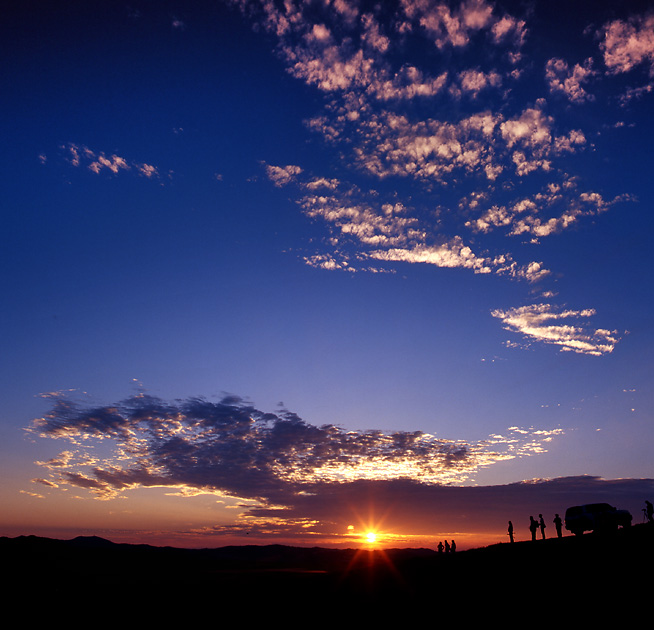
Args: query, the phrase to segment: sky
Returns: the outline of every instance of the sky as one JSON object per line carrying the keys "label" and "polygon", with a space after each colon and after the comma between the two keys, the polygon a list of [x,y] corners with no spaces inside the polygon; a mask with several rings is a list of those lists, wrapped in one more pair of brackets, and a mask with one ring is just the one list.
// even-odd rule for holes
{"label": "sky", "polygon": [[459,549],[504,541],[508,519],[523,540],[531,514],[551,519],[572,504],[606,501],[629,510],[640,523],[645,499],[652,499],[654,300],[649,240],[654,227],[651,148],[654,134],[654,12],[647,2],[364,0],[161,0],[40,2],[27,0],[5,9],[0,27],[2,159],[2,366],[0,420],[2,535],[101,536],[117,541],[193,547],[272,543],[349,547],[361,544],[370,530],[382,546],[431,546],[455,538]]}

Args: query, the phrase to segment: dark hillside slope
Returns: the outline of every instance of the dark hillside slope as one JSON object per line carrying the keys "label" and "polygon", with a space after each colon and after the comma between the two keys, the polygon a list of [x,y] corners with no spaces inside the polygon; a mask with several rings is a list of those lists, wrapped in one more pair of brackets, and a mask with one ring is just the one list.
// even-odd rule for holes
{"label": "dark hillside slope", "polygon": [[34,619],[64,614],[83,619],[91,615],[119,619],[135,615],[144,620],[191,622],[229,607],[258,618],[317,615],[338,620],[342,615],[419,620],[432,607],[478,616],[506,605],[538,610],[539,619],[589,615],[601,618],[607,611],[642,611],[649,603],[649,595],[643,600],[643,589],[651,590],[654,555],[654,526],[640,525],[605,536],[588,535],[532,542],[504,543],[479,549],[441,555],[427,549],[369,551],[271,546],[226,547],[198,550],[115,544],[100,538],[81,538],[65,541],[34,537],[0,538],[0,551],[5,576],[10,579],[2,592],[10,606],[19,606]]}

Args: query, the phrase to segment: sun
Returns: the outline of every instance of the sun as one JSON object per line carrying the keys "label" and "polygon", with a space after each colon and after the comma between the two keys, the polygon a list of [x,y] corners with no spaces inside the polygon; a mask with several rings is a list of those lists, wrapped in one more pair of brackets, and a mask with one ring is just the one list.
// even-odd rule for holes
{"label": "sun", "polygon": [[372,531],[368,531],[365,536],[365,539],[367,543],[372,544],[376,543],[378,538],[376,533]]}

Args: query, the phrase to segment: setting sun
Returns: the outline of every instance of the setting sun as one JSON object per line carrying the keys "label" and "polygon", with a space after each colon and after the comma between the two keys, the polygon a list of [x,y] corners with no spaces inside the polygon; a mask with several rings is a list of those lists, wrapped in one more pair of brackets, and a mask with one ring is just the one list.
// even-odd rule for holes
{"label": "setting sun", "polygon": [[367,543],[373,544],[373,543],[377,542],[377,534],[374,532],[367,532],[365,538]]}

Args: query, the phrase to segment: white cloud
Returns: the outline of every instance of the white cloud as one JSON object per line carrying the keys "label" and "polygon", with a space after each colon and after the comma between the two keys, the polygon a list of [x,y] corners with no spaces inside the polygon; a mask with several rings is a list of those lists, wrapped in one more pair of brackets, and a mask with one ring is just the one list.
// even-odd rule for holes
{"label": "white cloud", "polygon": [[457,236],[438,244],[430,245],[423,243],[414,244],[409,247],[399,248],[378,249],[370,251],[367,256],[376,260],[388,262],[398,262],[414,264],[427,264],[442,268],[458,268],[467,269],[479,274],[488,274],[492,273],[526,281],[532,283],[538,282],[551,273],[538,262],[532,262],[524,266],[519,266],[507,253],[493,258],[481,256],[476,253]]}
{"label": "white cloud", "polygon": [[445,268],[466,268],[472,270],[476,273],[490,273],[491,269],[488,265],[488,261],[477,256],[468,246],[464,245],[460,237],[456,237],[450,241],[436,246],[418,245],[408,248],[392,248],[384,250],[374,250],[368,255],[374,259],[387,261],[429,264]]}
{"label": "white cloud", "polygon": [[503,310],[497,309],[492,312],[492,316],[502,320],[505,329],[518,333],[532,341],[559,346],[561,351],[568,351],[576,353],[597,356],[612,352],[619,340],[617,332],[599,328],[594,330],[582,326],[559,322],[577,321],[589,318],[596,314],[593,309],[576,310],[559,310],[551,304],[543,303]]}
{"label": "white cloud", "polygon": [[304,185],[309,190],[314,191],[320,189],[335,190],[340,184],[339,180],[335,178],[330,178],[318,177],[311,180]]}
{"label": "white cloud", "polygon": [[620,98],[621,103],[624,104],[635,98],[639,98],[654,91],[654,12],[640,15],[633,16],[627,20],[615,20],[607,23],[599,30],[599,35],[602,39],[600,46],[608,73],[614,75],[630,72],[641,66],[646,67],[648,78],[643,85],[627,88]]}
{"label": "white cloud", "polygon": [[582,85],[590,80],[596,73],[593,67],[593,63],[592,58],[588,58],[583,64],[577,64],[571,69],[565,60],[558,58],[552,58],[547,63],[545,69],[545,74],[550,92],[555,93],[562,93],[571,101],[577,103],[581,103],[585,101],[594,100],[594,96],[586,91]]}
{"label": "white cloud", "polygon": [[66,152],[68,161],[74,166],[79,167],[85,164],[88,169],[97,174],[106,170],[116,175],[122,171],[134,171],[147,178],[159,179],[159,172],[157,167],[146,163],[130,162],[126,158],[113,154],[108,156],[103,152],[96,152],[83,145],[77,145],[73,143],[69,143],[60,147]]}
{"label": "white cloud", "polygon": [[467,69],[462,71],[457,78],[458,83],[450,88],[450,93],[456,96],[463,94],[467,94],[475,98],[483,91],[490,88],[499,88],[502,84],[502,77],[497,71],[484,72],[477,69]]}
{"label": "white cloud", "polygon": [[380,101],[397,100],[408,100],[420,97],[428,97],[436,95],[444,89],[449,73],[444,72],[435,77],[425,77],[419,69],[411,65],[405,65],[391,78],[378,80],[371,84],[369,90]]}
{"label": "white cloud", "polygon": [[650,75],[654,73],[654,14],[650,14],[631,17],[628,21],[614,20],[604,25],[600,32],[603,39],[600,45],[606,65],[610,73],[620,73],[627,72],[642,63],[650,64]]}
{"label": "white cloud", "polygon": [[540,109],[534,108],[528,108],[518,117],[504,122],[500,125],[501,133],[509,148],[519,145],[530,147],[540,147],[550,145],[552,140],[551,129],[553,119],[543,113]]}
{"label": "white cloud", "polygon": [[[561,183],[550,183],[542,191],[531,196],[519,199],[508,204],[487,207],[478,218],[467,221],[466,226],[476,232],[487,233],[496,228],[508,228],[507,234],[511,236],[529,234],[539,238],[560,232],[570,227],[583,217],[596,215],[605,212],[618,202],[631,200],[629,195],[620,195],[606,201],[600,193],[587,191],[579,192],[577,182],[572,179],[566,179]],[[483,204],[477,203],[475,209],[481,208]]]}
{"label": "white cloud", "polygon": [[508,15],[504,15],[494,23],[491,29],[492,37],[495,43],[499,44],[508,39],[511,39],[514,45],[518,48],[522,47],[527,34],[526,24],[524,20],[520,20]]}
{"label": "white cloud", "polygon": [[408,18],[417,23],[425,30],[428,36],[440,50],[449,47],[461,47],[466,45],[474,32],[487,28],[493,24],[493,5],[483,0],[466,0],[453,10],[446,3],[429,0],[402,0],[401,4]]}
{"label": "white cloud", "polygon": [[[305,263],[325,269],[360,270],[371,261],[381,263],[366,269],[380,272],[383,263],[423,263],[441,267],[460,267],[476,273],[491,273],[535,283],[552,273],[541,260],[519,264],[509,252],[485,251],[479,241],[499,228],[504,236],[526,237],[529,244],[579,224],[581,218],[605,211],[620,199],[606,200],[599,191],[581,191],[568,174],[570,157],[592,145],[586,130],[563,125],[556,109],[561,99],[552,98],[550,106],[541,95],[530,92],[530,101],[520,102],[519,82],[534,72],[523,45],[529,33],[526,18],[510,14],[490,0],[399,0],[384,5],[384,10],[366,10],[361,3],[342,0],[309,3],[262,0],[232,0],[258,25],[276,38],[276,51],[290,74],[322,93],[324,106],[305,123],[340,153],[339,178],[326,173],[308,178],[299,165],[267,167],[268,178],[277,186],[294,184],[299,192],[298,204],[309,218],[325,221],[330,236],[323,241],[332,250],[305,254]],[[623,22],[606,24],[601,45],[607,67],[615,73],[652,61],[649,19],[641,18]],[[546,90],[578,104],[594,99],[587,86],[601,78],[592,57],[573,64],[552,55],[544,68]],[[352,186],[342,174],[346,168],[377,180],[384,194],[380,197]],[[449,208],[437,190],[466,196],[470,201]],[[401,212],[387,214],[383,208],[408,198]],[[466,225],[475,235],[469,244],[460,235]],[[646,88],[633,88],[624,97],[646,93]],[[427,209],[425,198],[436,201],[437,211]],[[546,176],[552,184],[533,192]]]}
{"label": "white cloud", "polygon": [[275,186],[280,187],[288,184],[295,180],[296,176],[302,173],[303,169],[296,165],[277,166],[275,165],[265,165],[267,176],[273,182]]}
{"label": "white cloud", "polygon": [[349,195],[307,195],[300,202],[305,213],[311,218],[320,218],[334,226],[341,235],[353,237],[359,243],[365,246],[379,246],[390,247],[404,244],[422,236],[418,228],[417,219],[406,216],[405,208],[398,203],[391,211],[387,211],[388,204],[382,204],[376,208],[366,202],[353,200]]}

